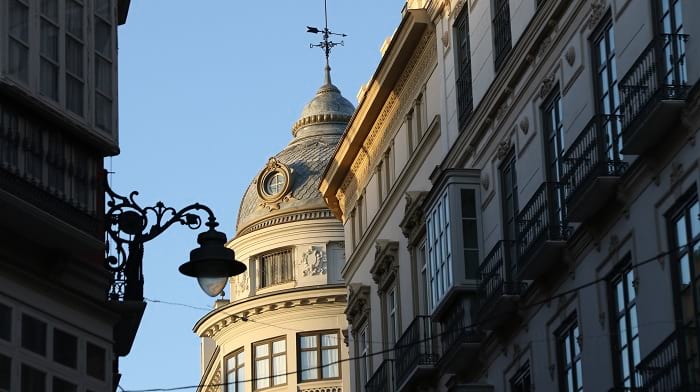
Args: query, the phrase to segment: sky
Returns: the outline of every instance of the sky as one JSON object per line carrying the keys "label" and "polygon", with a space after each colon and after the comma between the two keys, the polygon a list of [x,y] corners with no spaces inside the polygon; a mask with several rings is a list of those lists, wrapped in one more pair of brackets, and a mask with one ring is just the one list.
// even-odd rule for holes
{"label": "sky", "polygon": [[[178,209],[197,202],[210,206],[228,237],[233,236],[240,200],[245,190],[267,161],[291,141],[291,127],[323,81],[324,58],[320,48],[309,49],[309,43],[318,43],[321,37],[306,32],[306,25],[323,27],[323,0],[279,0],[257,1],[227,0],[133,0],[130,8],[127,23],[119,28],[119,89],[120,155],[105,160],[113,190],[123,195],[138,189],[141,206],[154,205],[158,200]],[[131,353],[120,361],[121,387],[126,390],[179,387],[198,384],[200,376],[199,339],[191,329],[206,310],[149,301]],[[371,78],[379,61],[381,44],[395,29],[400,21],[404,0],[328,0],[329,29],[349,35],[331,54],[332,80],[355,106],[358,89]],[[213,300],[201,291],[195,280],[179,274],[177,267],[189,259],[189,251],[196,247],[196,231],[174,226],[146,245],[144,257],[145,297],[152,301],[163,301],[207,308],[213,307]]]}

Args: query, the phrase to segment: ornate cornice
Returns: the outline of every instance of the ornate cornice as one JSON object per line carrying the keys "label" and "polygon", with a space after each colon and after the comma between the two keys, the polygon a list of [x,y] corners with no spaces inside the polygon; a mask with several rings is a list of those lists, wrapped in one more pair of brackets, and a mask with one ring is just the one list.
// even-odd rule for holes
{"label": "ornate cornice", "polygon": [[314,124],[325,123],[338,123],[347,124],[352,116],[343,114],[333,113],[324,113],[322,114],[316,114],[309,116],[304,117],[300,119],[295,122],[292,128],[292,132],[295,137],[299,129],[305,126]]}
{"label": "ornate cornice", "polygon": [[405,194],[406,203],[404,211],[404,216],[399,225],[405,237],[409,240],[409,244],[411,245],[424,229],[425,223],[424,204],[429,192],[425,191],[410,191]]}
{"label": "ornate cornice", "polygon": [[316,210],[308,210],[295,212],[274,216],[257,222],[246,227],[237,233],[236,237],[239,237],[264,228],[281,224],[310,220],[325,219],[336,219],[330,210],[326,209],[320,209]]}
{"label": "ornate cornice", "polygon": [[370,270],[373,279],[378,286],[379,293],[386,291],[387,287],[395,280],[398,275],[399,264],[398,259],[398,241],[382,240],[381,239],[376,241],[375,261]]}
{"label": "ornate cornice", "polygon": [[336,193],[337,198],[343,212],[348,211],[348,205],[354,203],[359,190],[365,186],[373,170],[372,166],[380,159],[400,125],[409,109],[418,95],[432,67],[436,64],[437,56],[437,49],[434,43],[436,34],[432,31],[423,36],[392,91],[382,108],[363,144],[342,184]]}
{"label": "ornate cornice", "polygon": [[335,385],[333,386],[323,386],[315,387],[303,388],[302,386],[298,386],[298,392],[342,392],[342,386]]}
{"label": "ornate cornice", "polygon": [[347,305],[345,311],[346,316],[349,324],[353,326],[353,330],[357,330],[360,324],[369,317],[370,305],[370,286],[354,283],[349,285],[349,296]]}

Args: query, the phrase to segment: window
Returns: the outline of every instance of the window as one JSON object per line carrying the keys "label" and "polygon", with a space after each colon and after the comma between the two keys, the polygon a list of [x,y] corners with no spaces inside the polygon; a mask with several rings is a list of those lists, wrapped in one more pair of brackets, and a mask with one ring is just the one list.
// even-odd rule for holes
{"label": "window", "polygon": [[426,256],[425,243],[424,241],[418,248],[417,253],[417,263],[419,267],[420,285],[418,290],[419,296],[419,310],[418,314],[428,314],[429,310],[430,301],[429,297],[430,289]]}
{"label": "window", "polygon": [[12,325],[12,308],[1,303],[0,304],[0,339],[7,341],[11,341]]}
{"label": "window", "polygon": [[0,391],[4,392],[8,392],[10,390],[11,382],[11,359],[1,354],[0,355]]}
{"label": "window", "polygon": [[9,0],[8,8],[9,36],[8,65],[9,66],[8,73],[21,82],[28,83],[29,45],[29,6],[25,0]]}
{"label": "window", "polygon": [[268,388],[274,386],[283,385],[287,383],[286,354],[286,341],[284,337],[253,344],[255,366],[253,379],[255,380],[254,389],[257,390]]}
{"label": "window", "polygon": [[369,373],[371,370],[369,337],[368,325],[364,324],[359,331],[357,345],[358,358],[359,376],[359,386],[358,390],[365,390],[365,386],[369,378]]}
{"label": "window", "polygon": [[323,379],[336,379],[340,377],[339,356],[339,331],[333,332],[321,332],[310,334],[302,334],[298,336],[301,372],[299,374],[299,382]]}
{"label": "window", "polygon": [[557,339],[558,363],[560,390],[566,392],[579,392],[583,391],[581,355],[580,336],[577,320],[574,314],[556,333]]}
{"label": "window", "polygon": [[85,79],[84,70],[85,55],[84,28],[84,8],[80,1],[74,0],[66,0],[65,5],[65,60],[66,64],[65,85],[66,105],[67,109],[77,114],[82,116],[84,112]]}
{"label": "window", "polygon": [[459,120],[460,128],[465,126],[472,112],[473,106],[471,71],[471,61],[469,37],[469,16],[468,7],[464,7],[457,18],[454,26],[456,47],[457,75],[457,100],[459,115]]}
{"label": "window", "polygon": [[683,22],[683,18],[681,4],[681,0],[656,0],[654,11],[657,21],[657,31],[664,35],[663,44],[664,74],[665,84],[669,86],[686,85],[688,80],[686,65],[686,56]]}
{"label": "window", "polygon": [[596,106],[597,113],[604,117],[603,127],[606,140],[606,151],[608,159],[612,161],[618,161],[622,158],[620,153],[622,146],[620,115],[620,98],[618,84],[615,52],[614,31],[609,15],[594,40],[594,47],[593,52],[595,76],[595,89],[597,97]]}
{"label": "window", "polygon": [[[518,234],[517,219],[519,207],[518,202],[518,192],[515,153],[511,151],[500,167],[501,187],[501,194],[503,214],[503,237],[505,241],[504,245],[506,248],[506,260],[509,260],[511,268],[515,269],[517,265],[517,236]],[[515,277],[515,272],[510,275]]]}
{"label": "window", "polygon": [[39,67],[40,73],[39,77],[40,87],[40,92],[45,96],[55,101],[58,100],[59,49],[58,1],[45,1],[41,1],[40,14],[40,62]]}
{"label": "window", "polygon": [[77,337],[60,330],[61,329],[53,328],[53,360],[61,364],[75,369],[77,366],[77,359],[78,355],[77,348],[78,344]]}
{"label": "window", "polygon": [[[565,142],[564,137],[565,133],[563,128],[562,119],[562,110],[561,97],[557,87],[551,96],[546,100],[542,110],[544,127],[544,134],[546,139],[547,179],[552,182],[561,183],[564,175],[564,162],[562,158],[564,151]],[[556,212],[556,216],[560,222],[566,222],[564,186],[557,186],[554,197]]]}
{"label": "window", "polygon": [[397,308],[396,287],[390,288],[385,297],[386,302],[387,318],[387,323],[388,339],[389,347],[394,347],[398,338],[398,321]]}
{"label": "window", "polygon": [[226,386],[226,392],[245,392],[245,353],[242,347],[226,358],[225,363],[225,372],[226,378],[225,382]]}
{"label": "window", "polygon": [[510,392],[530,392],[533,390],[532,385],[530,369],[529,362],[520,368],[514,376],[510,380]]}
{"label": "window", "polygon": [[21,392],[42,392],[46,391],[46,374],[43,372],[25,364],[22,364],[21,369]]}
{"label": "window", "polygon": [[612,304],[611,314],[613,318],[613,333],[616,337],[614,348],[614,358],[617,365],[617,387],[632,388],[637,387],[633,371],[640,361],[640,351],[636,302],[636,292],[634,274],[633,270],[625,268],[611,280]]}
{"label": "window", "polygon": [[448,195],[446,192],[437,202],[429,215],[426,223],[428,236],[427,242],[428,248],[428,255],[430,266],[430,280],[432,304],[432,308],[435,308],[447,291],[452,285],[452,266],[450,236],[449,206]]}
{"label": "window", "polygon": [[47,326],[45,322],[36,319],[23,313],[22,318],[22,324],[21,328],[22,330],[21,343],[22,347],[37,354],[44,355],[46,354],[47,339]]}
{"label": "window", "polygon": [[680,302],[681,320],[686,323],[697,319],[694,310],[696,305],[692,287],[697,287],[699,275],[696,270],[696,266],[700,261],[700,203],[694,190],[683,199],[670,217],[671,249],[676,260],[674,271],[677,292],[676,297]]}
{"label": "window", "polygon": [[265,254],[260,257],[261,277],[261,288],[283,283],[288,282],[293,280],[293,266],[292,249],[285,249]]}
{"label": "window", "polygon": [[509,0],[493,0],[492,24],[494,35],[494,57],[495,71],[498,72],[510,52],[511,46],[511,40]]}
{"label": "window", "polygon": [[267,194],[272,196],[282,192],[286,184],[286,178],[283,173],[277,172],[271,172],[265,180],[265,190]]}
{"label": "window", "polygon": [[112,0],[96,1],[94,20],[94,46],[95,50],[94,55],[95,77],[95,125],[105,131],[112,131],[113,97],[113,82],[112,78],[113,74],[112,64],[113,40],[112,36],[114,27],[112,23]]}
{"label": "window", "polygon": [[97,379],[101,380],[105,380],[106,374],[106,367],[105,363],[106,359],[106,353],[105,349],[93,344],[88,342],[86,346],[86,371],[88,375]]}

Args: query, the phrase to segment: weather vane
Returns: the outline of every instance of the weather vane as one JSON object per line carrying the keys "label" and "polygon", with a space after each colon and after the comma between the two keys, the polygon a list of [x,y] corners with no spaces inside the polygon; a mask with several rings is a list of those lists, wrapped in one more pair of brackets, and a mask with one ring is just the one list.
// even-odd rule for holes
{"label": "weather vane", "polygon": [[338,45],[344,46],[344,41],[336,42],[330,40],[330,36],[334,35],[335,36],[346,37],[346,34],[332,32],[328,28],[327,5],[327,0],[324,0],[324,5],[325,27],[322,29],[316,28],[318,27],[307,26],[307,32],[316,34],[321,33],[324,39],[317,44],[310,44],[310,48],[319,47],[323,49],[325,54],[326,60],[326,66],[330,65],[329,64],[329,56],[332,48]]}

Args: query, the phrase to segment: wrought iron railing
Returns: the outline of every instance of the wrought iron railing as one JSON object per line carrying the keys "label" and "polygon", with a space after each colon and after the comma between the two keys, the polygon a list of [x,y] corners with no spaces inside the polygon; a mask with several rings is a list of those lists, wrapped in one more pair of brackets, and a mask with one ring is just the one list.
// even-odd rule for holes
{"label": "wrought iron railing", "polygon": [[537,190],[529,201],[521,210],[517,217],[518,237],[517,269],[521,268],[528,262],[532,252],[545,241],[564,240],[568,238],[570,229],[567,223],[563,207],[557,205],[557,195],[561,184],[553,182],[544,182]]}
{"label": "wrought iron railing", "polygon": [[510,21],[509,0],[496,0],[492,23],[494,34],[494,61],[496,73],[498,72],[509,53],[512,45],[511,42],[511,28]]}
{"label": "wrought iron railing", "polygon": [[673,391],[691,391],[700,390],[691,377],[697,376],[689,371],[693,362],[697,368],[698,354],[697,328],[679,328],[669,336],[637,365],[635,375],[637,387],[635,391],[642,392]]}
{"label": "wrought iron railing", "polygon": [[452,311],[450,311],[445,321],[442,325],[443,327],[441,337],[442,356],[444,355],[462,343],[466,343],[471,342],[476,343],[480,341],[481,335],[476,328],[472,327],[467,324],[466,312],[463,306],[460,304]]}
{"label": "wrought iron railing", "polygon": [[621,107],[623,115],[622,128],[624,133],[646,109],[655,102],[664,99],[685,99],[688,91],[686,64],[686,55],[685,44],[688,39],[688,35],[682,34],[662,34],[653,39],[638,58],[624,77],[620,81]]}
{"label": "wrought iron railing", "polygon": [[457,96],[459,115],[459,122],[460,128],[465,126],[472,112],[473,108],[472,82],[471,77],[470,63],[466,63],[462,68],[456,84],[457,88]]}
{"label": "wrought iron railing", "polygon": [[439,358],[436,348],[436,343],[434,337],[436,330],[435,325],[429,316],[416,316],[416,317],[399,339],[395,346],[396,364],[396,377],[397,385],[401,385],[414,368],[420,365],[432,365],[436,364]]}
{"label": "wrought iron railing", "polygon": [[365,385],[365,392],[392,392],[396,390],[394,379],[394,359],[385,359],[380,365],[372,376]]}
{"label": "wrought iron railing", "polygon": [[620,116],[612,115],[596,115],[572,143],[563,157],[564,167],[564,174],[562,179],[565,189],[565,198],[567,203],[576,197],[579,191],[586,188],[596,177],[605,176],[621,176],[628,167],[618,149],[619,127]]}
{"label": "wrought iron railing", "polygon": [[517,241],[500,240],[484,259],[479,267],[479,275],[480,279],[479,288],[481,297],[480,306],[483,309],[495,298],[502,295],[516,295],[521,294],[526,286],[524,283],[513,281],[512,276],[512,255],[514,255],[517,248]]}

